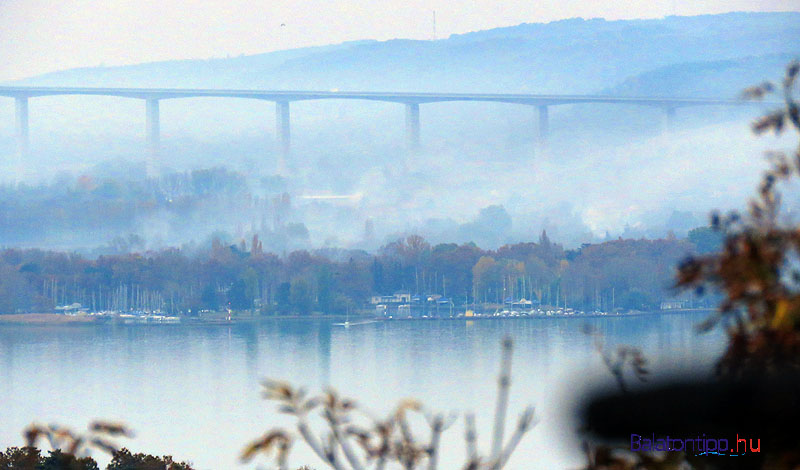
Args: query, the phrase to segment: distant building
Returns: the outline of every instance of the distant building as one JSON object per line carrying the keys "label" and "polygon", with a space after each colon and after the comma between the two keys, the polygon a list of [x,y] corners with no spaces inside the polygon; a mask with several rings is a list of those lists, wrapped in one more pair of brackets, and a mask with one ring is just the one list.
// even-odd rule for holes
{"label": "distant building", "polygon": [[372,296],[369,302],[373,305],[384,304],[384,305],[401,304],[406,304],[411,302],[411,294],[406,292],[397,292],[392,295],[378,296]]}
{"label": "distant building", "polygon": [[399,316],[410,316],[408,304],[411,302],[411,294],[407,292],[397,292],[391,295],[373,296],[370,299],[370,304],[375,306],[375,310],[376,316],[382,316],[382,317],[398,315]]}
{"label": "distant building", "polygon": [[449,299],[445,297],[441,296],[437,296],[435,313],[437,317],[444,316],[448,316],[452,317],[454,313],[454,303]]}
{"label": "distant building", "polygon": [[507,307],[516,310],[528,310],[532,309],[534,305],[538,305],[539,303],[538,299],[534,299],[530,300],[523,298],[515,300],[510,297],[505,299],[504,304]]}
{"label": "distant building", "polygon": [[59,313],[69,315],[84,314],[88,312],[88,308],[83,307],[80,303],[74,303],[69,305],[57,306],[55,307],[56,313]]}
{"label": "distant building", "polygon": [[686,308],[687,301],[683,300],[667,300],[661,302],[660,307],[661,310],[668,310],[681,309]]}

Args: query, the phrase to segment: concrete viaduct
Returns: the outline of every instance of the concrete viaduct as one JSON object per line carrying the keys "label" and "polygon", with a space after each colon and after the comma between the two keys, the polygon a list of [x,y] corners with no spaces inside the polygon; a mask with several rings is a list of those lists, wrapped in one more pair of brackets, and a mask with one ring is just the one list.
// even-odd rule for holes
{"label": "concrete viaduct", "polygon": [[421,148],[420,135],[420,105],[429,103],[459,101],[508,103],[536,107],[539,115],[538,126],[538,143],[542,148],[546,142],[549,131],[548,110],[550,106],[581,103],[620,104],[655,107],[663,110],[665,130],[670,130],[677,108],[699,106],[733,106],[752,104],[754,102],[730,99],[692,98],[632,97],[596,95],[481,94],[477,93],[416,93],[394,92],[318,91],[281,91],[214,89],[163,89],[117,88],[43,87],[26,87],[0,86],[0,96],[15,98],[17,153],[22,162],[29,154],[29,100],[36,97],[66,95],[111,96],[145,100],[146,133],[149,152],[147,165],[148,171],[152,175],[159,157],[160,139],[159,102],[167,99],[213,97],[254,99],[274,102],[276,106],[276,132],[279,148],[278,172],[282,172],[291,149],[290,103],[295,101],[333,99],[382,101],[403,104],[405,108],[406,143],[410,151],[416,151]]}

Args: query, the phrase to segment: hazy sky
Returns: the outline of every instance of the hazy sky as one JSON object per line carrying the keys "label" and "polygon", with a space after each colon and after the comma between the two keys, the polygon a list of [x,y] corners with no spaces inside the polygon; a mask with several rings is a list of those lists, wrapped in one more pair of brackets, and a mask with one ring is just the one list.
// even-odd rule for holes
{"label": "hazy sky", "polygon": [[735,11],[775,11],[800,10],[800,0],[480,0],[460,1],[438,0],[300,0],[296,1],[212,0],[0,0],[0,80],[19,78],[56,70],[85,66],[126,64],[171,59],[220,57],[331,43],[357,39],[433,38],[432,11],[436,11],[437,36],[529,22],[543,22],[572,17],[602,17],[607,19],[660,17],[668,14],[689,15]]}

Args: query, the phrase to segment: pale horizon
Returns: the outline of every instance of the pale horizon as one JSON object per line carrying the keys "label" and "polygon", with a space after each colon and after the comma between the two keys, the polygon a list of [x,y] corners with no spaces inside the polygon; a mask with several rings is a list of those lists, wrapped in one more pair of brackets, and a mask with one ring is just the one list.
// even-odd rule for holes
{"label": "pale horizon", "polygon": [[69,0],[57,3],[44,0],[5,0],[0,2],[0,43],[10,44],[0,68],[0,80],[14,80],[72,68],[128,65],[160,61],[220,58],[339,43],[358,40],[434,39],[433,12],[436,11],[436,39],[443,39],[451,35],[527,23],[544,23],[572,18],[601,18],[606,20],[659,18],[672,15],[689,16],[747,11],[756,12],[800,11],[800,0],[747,1],[709,0],[700,4],[686,0],[674,0],[657,3],[643,0],[608,5],[580,0],[559,1],[549,0],[534,5],[516,1],[502,6],[488,0],[477,1],[468,6],[452,1],[371,2],[364,0],[344,2],[307,1],[299,8],[297,2],[275,2],[268,10],[258,3],[247,0],[232,0],[223,6],[209,1],[122,2],[111,1],[89,7],[81,0]]}

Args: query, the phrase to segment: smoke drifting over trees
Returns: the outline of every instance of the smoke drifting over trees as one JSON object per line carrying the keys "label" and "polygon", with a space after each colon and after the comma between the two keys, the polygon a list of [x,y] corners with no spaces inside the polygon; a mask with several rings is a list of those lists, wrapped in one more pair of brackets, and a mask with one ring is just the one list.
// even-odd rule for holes
{"label": "smoke drifting over trees", "polygon": [[[672,134],[664,136],[663,111],[614,105],[567,105],[550,108],[551,135],[546,153],[537,148],[535,108],[487,103],[440,103],[421,106],[423,151],[411,156],[403,150],[403,107],[392,103],[317,101],[291,103],[293,150],[286,173],[278,177],[272,103],[216,99],[165,100],[161,105],[162,144],[161,179],[144,178],[143,105],[137,101],[105,97],[40,97],[31,100],[31,159],[18,165],[14,159],[13,101],[0,101],[0,167],[6,184],[0,191],[0,245],[78,249],[89,255],[189,244],[206,245],[215,235],[228,240],[260,236],[266,251],[337,247],[373,250],[401,236],[418,233],[435,243],[472,241],[485,248],[534,239],[544,229],[568,247],[617,238],[684,236],[690,228],[703,225],[709,208],[733,208],[744,200],[759,164],[748,157],[776,143],[754,141],[745,130],[758,108],[691,108],[678,110]],[[226,59],[167,62],[124,67],[71,70],[23,80],[20,85],[183,87],[557,93],[603,93],[619,95],[735,97],[739,89],[777,71],[800,50],[792,43],[775,39],[800,35],[800,13],[739,13],[640,21],[571,20],[482,31],[435,41],[369,41]]]}

